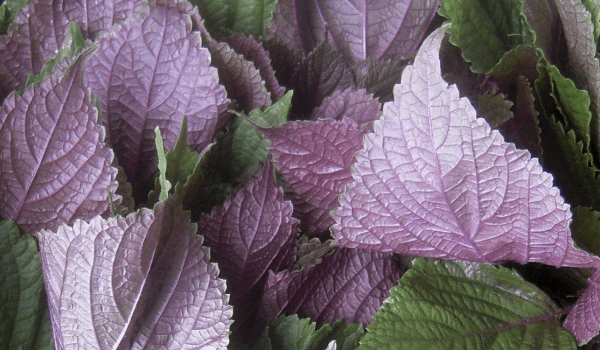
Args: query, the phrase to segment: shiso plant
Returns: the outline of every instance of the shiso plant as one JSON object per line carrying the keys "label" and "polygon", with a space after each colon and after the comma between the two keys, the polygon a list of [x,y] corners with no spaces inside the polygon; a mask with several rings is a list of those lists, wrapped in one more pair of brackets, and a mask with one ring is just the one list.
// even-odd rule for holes
{"label": "shiso plant", "polygon": [[11,0],[0,5],[0,297],[0,349],[571,349],[600,349],[600,68],[599,63],[600,3],[592,0],[197,0],[101,1]]}

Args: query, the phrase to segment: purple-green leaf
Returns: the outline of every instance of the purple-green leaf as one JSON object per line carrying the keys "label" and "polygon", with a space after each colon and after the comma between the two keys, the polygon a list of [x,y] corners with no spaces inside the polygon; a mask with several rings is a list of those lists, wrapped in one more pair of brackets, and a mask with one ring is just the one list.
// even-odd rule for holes
{"label": "purple-green leaf", "polygon": [[597,269],[589,280],[589,285],[581,294],[577,302],[565,320],[563,327],[572,333],[580,344],[586,344],[594,337],[600,333],[600,271]]}
{"label": "purple-green leaf", "polygon": [[[117,189],[117,169],[112,166],[114,156],[112,151],[104,145],[105,130],[97,123],[99,113],[90,103],[90,93],[83,85],[82,68],[90,53],[89,49],[86,54],[75,60],[64,61],[46,80],[30,87],[20,96],[14,93],[6,99],[0,113],[0,216],[14,220],[24,233],[32,234],[43,228],[53,230],[63,223],[71,223],[76,219],[88,220],[95,216],[109,212],[109,192],[115,193]],[[115,201],[120,201],[120,196],[112,195]]]}
{"label": "purple-green leaf", "polygon": [[232,312],[225,290],[225,281],[217,278],[219,270],[216,264],[209,262],[209,249],[202,246],[202,236],[196,235],[196,226],[190,223],[190,214],[182,210],[181,206],[172,199],[155,205],[154,210],[144,209],[128,216],[105,219],[97,217],[87,223],[79,219],[71,226],[61,225],[56,232],[43,230],[38,235],[45,284],[47,291],[56,349],[84,348],[89,349],[130,348],[137,349],[178,349],[187,348],[226,349]]}
{"label": "purple-green leaf", "polygon": [[208,49],[202,48],[199,32],[191,32],[192,22],[189,13],[195,13],[180,2],[179,8],[150,6],[124,24],[105,32],[99,40],[100,49],[86,67],[86,79],[91,90],[99,99],[102,106],[102,121],[107,130],[107,140],[114,150],[130,181],[134,184],[139,180],[146,180],[152,177],[157,169],[157,156],[154,141],[154,128],[158,126],[161,130],[166,150],[171,150],[176,142],[183,116],[188,116],[188,142],[194,151],[200,152],[211,142],[220,119],[226,111],[228,104],[224,88],[218,84],[217,70],[210,66],[211,61]]}
{"label": "purple-green leaf", "polygon": [[336,224],[332,227],[337,246],[387,251],[408,255],[491,263],[507,261],[544,263],[555,266],[590,267],[598,265],[598,260],[573,246],[568,225],[572,217],[569,206],[552,183],[553,179],[527,151],[517,150],[513,144],[506,143],[498,131],[492,131],[484,119],[477,119],[475,110],[466,98],[460,98],[456,86],[448,86],[440,75],[439,48],[448,25],[444,25],[425,40],[412,66],[404,69],[401,83],[394,90],[395,100],[385,105],[383,118],[375,123],[375,132],[366,136],[363,150],[358,152],[353,174],[354,181],[340,198],[340,206],[333,214]]}

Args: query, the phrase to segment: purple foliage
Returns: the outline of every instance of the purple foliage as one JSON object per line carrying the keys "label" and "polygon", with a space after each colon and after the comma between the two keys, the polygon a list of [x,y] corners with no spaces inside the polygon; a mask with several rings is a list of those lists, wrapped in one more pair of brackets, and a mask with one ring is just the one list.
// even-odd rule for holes
{"label": "purple foliage", "polygon": [[362,147],[363,131],[357,130],[356,124],[347,118],[340,121],[333,120],[304,122],[291,122],[281,126],[262,130],[271,143],[270,148],[274,156],[274,161],[285,183],[286,191],[291,198],[294,205],[295,215],[301,219],[300,228],[312,234],[321,234],[327,231],[334,222],[329,216],[329,212],[337,207],[337,197],[351,181],[350,167],[354,161],[354,154]]}
{"label": "purple foliage", "polygon": [[537,159],[508,143],[482,119],[476,119],[476,111],[465,97],[460,99],[456,86],[448,86],[440,75],[439,50],[447,26],[443,26],[425,40],[412,66],[403,69],[402,83],[394,88],[395,102],[386,103],[382,120],[375,122],[375,133],[367,135],[363,150],[357,153],[357,162],[353,171],[354,182],[340,198],[340,206],[333,214],[335,221],[333,232],[339,246],[393,252],[406,255],[496,263],[507,261],[543,263],[556,266],[588,267],[597,266],[598,260],[589,256],[586,252],[574,248],[568,225],[572,216],[568,206],[552,182],[552,176],[544,172]]}
{"label": "purple foliage", "polygon": [[0,102],[13,90],[23,90],[28,74],[39,73],[45,61],[53,58],[65,38],[69,22],[77,23],[86,37],[93,38],[101,31],[109,28],[114,24],[119,23],[141,9],[144,2],[137,0],[132,1],[120,0],[97,2],[89,6],[83,6],[77,1],[32,0],[28,2],[16,17],[7,35],[0,38]]}
{"label": "purple foliage", "polygon": [[392,58],[396,59],[413,54],[419,46],[427,28],[437,10],[438,0],[371,0],[367,1],[313,0],[302,1],[292,0],[280,0],[277,5],[273,20],[268,28],[269,35],[285,44],[298,54],[306,56],[322,41],[327,38],[343,55],[348,62],[362,61],[368,58],[383,59]]}
{"label": "purple foliage", "polygon": [[151,5],[126,23],[104,33],[99,40],[100,49],[86,67],[86,79],[91,90],[100,100],[102,107],[102,121],[107,130],[107,140],[114,150],[131,183],[152,178],[157,169],[157,158],[154,140],[154,127],[160,127],[167,151],[174,146],[184,114],[188,116],[188,142],[195,151],[200,152],[211,142],[219,122],[228,106],[225,90],[219,85],[216,69],[210,66],[211,58],[207,49],[201,47],[200,33],[191,32],[192,23],[190,15],[179,11],[194,12],[190,9],[169,8]]}
{"label": "purple foliage", "polygon": [[123,348],[223,348],[227,345],[232,309],[225,294],[225,281],[217,278],[219,271],[217,265],[209,262],[209,250],[202,246],[202,237],[197,235],[195,225],[191,224],[189,212],[183,212],[180,204],[170,200],[156,205],[153,210],[144,209],[126,217],[111,218],[106,220],[96,216],[89,224],[79,219],[70,227],[62,224],[56,232],[42,230],[38,235],[45,281],[53,327],[53,335],[57,349],[85,348],[90,349]]}
{"label": "purple foliage", "polygon": [[599,334],[600,326],[600,270],[596,270],[594,274],[588,279],[589,285],[581,294],[578,300],[564,322],[563,327],[575,335],[576,339],[581,344],[587,344],[591,339]]}
{"label": "purple foliage", "polygon": [[68,59],[49,77],[40,84],[28,88],[22,95],[12,94],[6,99],[0,113],[0,217],[14,220],[24,232],[32,234],[43,228],[53,230],[63,223],[71,223],[76,219],[88,220],[95,216],[107,213],[109,209],[109,191],[113,193],[117,190],[117,169],[112,166],[114,156],[112,151],[104,145],[104,130],[97,122],[99,113],[90,103],[89,91],[83,86],[82,67],[89,56],[90,52],[74,61]]}
{"label": "purple foliage", "polygon": [[317,109],[313,112],[311,120],[326,119],[333,119],[340,120],[347,118],[352,120],[361,126],[379,119],[381,114],[379,102],[372,94],[367,94],[365,89],[355,90],[350,89],[342,91],[337,91],[327,97]]}
{"label": "purple foliage", "polygon": [[277,271],[291,267],[293,262],[294,241],[296,237],[298,220],[292,217],[292,203],[283,199],[283,190],[276,185],[274,171],[270,161],[267,161],[260,176],[247,184],[244,189],[231,198],[227,199],[223,205],[214,208],[211,213],[203,216],[199,222],[199,231],[206,239],[205,243],[211,250],[212,258],[221,265],[222,275],[228,282],[228,291],[231,295],[231,304],[235,307],[234,318],[236,322],[234,328],[240,328],[244,321],[249,318],[260,297],[256,290],[262,290],[268,270]]}
{"label": "purple foliage", "polygon": [[276,274],[270,273],[262,300],[260,314],[264,320],[284,314],[291,314],[298,313],[300,317],[309,317],[316,322],[319,327],[326,323],[332,323],[342,318],[346,318],[350,322],[362,323],[367,326],[372,320],[372,316],[380,307],[384,299],[390,295],[389,289],[395,285],[403,272],[398,266],[390,253],[373,252],[359,249],[346,249],[342,248],[329,255],[324,257],[321,264],[298,271],[288,271]]}

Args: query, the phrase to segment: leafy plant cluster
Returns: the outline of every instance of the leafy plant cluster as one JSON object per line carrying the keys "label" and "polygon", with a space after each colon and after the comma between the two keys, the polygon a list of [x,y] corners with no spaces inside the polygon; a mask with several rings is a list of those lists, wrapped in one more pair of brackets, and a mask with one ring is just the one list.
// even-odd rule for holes
{"label": "leafy plant cluster", "polygon": [[13,349],[439,349],[596,349],[600,330],[600,187],[600,70],[597,45],[600,38],[600,4],[590,0],[375,0],[359,3],[334,0],[197,0],[103,1],[88,5],[73,1],[13,0],[0,5],[0,218],[0,348]]}

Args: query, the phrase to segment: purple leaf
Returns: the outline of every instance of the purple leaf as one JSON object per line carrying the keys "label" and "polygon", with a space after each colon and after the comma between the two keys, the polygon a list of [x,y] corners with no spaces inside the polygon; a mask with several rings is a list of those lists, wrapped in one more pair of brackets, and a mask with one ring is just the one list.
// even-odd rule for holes
{"label": "purple leaf", "polygon": [[196,348],[226,349],[232,309],[225,294],[225,281],[217,278],[219,271],[218,266],[209,262],[209,250],[202,246],[202,236],[196,235],[196,226],[190,223],[189,213],[182,210],[180,205],[172,200],[155,205],[154,210],[143,209],[126,217],[103,219],[97,216],[89,224],[78,219],[72,227],[61,225],[56,232],[42,230],[38,235],[45,284],[47,291],[56,349],[160,348],[167,349]]}
{"label": "purple leaf", "polygon": [[71,21],[77,23],[87,38],[94,38],[97,33],[112,26],[124,20],[140,9],[144,1],[107,0],[99,3],[86,4],[76,1],[30,0],[16,17],[6,36],[0,37],[0,93],[0,102],[10,91],[23,89],[28,75],[34,73],[39,73],[45,61],[54,57],[66,36],[68,25]]}
{"label": "purple leaf", "polygon": [[294,113],[298,114],[297,118],[305,118],[309,117],[314,108],[318,107],[326,97],[330,95],[337,90],[344,90],[354,85],[354,79],[353,74],[350,68],[343,60],[343,58],[339,52],[327,42],[323,42],[302,61],[296,69],[291,79],[290,88],[294,90],[292,105]]}
{"label": "purple leaf", "polygon": [[580,344],[586,344],[600,332],[600,270],[596,270],[593,275],[589,279],[589,285],[581,294],[578,300],[564,322],[563,327],[572,333]]}
{"label": "purple leaf", "polygon": [[271,97],[260,74],[260,72],[251,61],[246,60],[244,56],[235,52],[226,42],[218,42],[211,38],[207,33],[203,33],[203,40],[211,55],[212,63],[218,70],[219,80],[224,86],[227,91],[229,98],[236,101],[240,109],[247,113],[258,108],[263,109],[271,105]]}
{"label": "purple leaf", "polygon": [[397,284],[402,272],[392,257],[393,254],[351,249],[339,249],[332,254],[324,257],[321,264],[299,271],[288,271],[276,274],[271,273],[267,282],[260,310],[261,316],[264,320],[284,314],[297,314],[301,317],[309,317],[317,323],[317,328],[327,323],[333,324],[337,319],[346,318],[349,323],[360,323],[367,325],[372,321],[372,317],[379,309],[384,299],[390,295],[389,289]]}
{"label": "purple leaf", "polygon": [[291,252],[294,248],[294,241],[296,234],[297,219],[292,218],[292,203],[283,200],[283,191],[276,185],[274,170],[268,158],[261,176],[247,184],[245,188],[220,206],[213,209],[209,215],[204,215],[199,222],[199,232],[204,235],[207,244],[211,249],[212,257],[222,267],[222,277],[226,278],[231,296],[231,303],[235,308],[235,328],[240,329],[243,322],[250,318],[252,309],[257,305],[261,294],[255,290],[262,291],[268,270],[277,271],[291,267],[293,260]]}
{"label": "purple leaf", "polygon": [[322,104],[313,112],[311,120],[326,119],[331,119],[342,120],[344,117],[352,120],[359,125],[371,122],[378,119],[381,115],[379,101],[371,94],[367,94],[365,89],[355,90],[349,89],[335,92],[324,100]]}
{"label": "purple leaf", "polygon": [[267,30],[270,36],[280,40],[299,54],[306,54],[311,51],[328,36],[333,44],[344,56],[348,62],[356,62],[371,58],[380,59],[405,57],[414,53],[421,41],[429,24],[436,12],[438,5],[438,0],[386,0],[352,1],[329,0],[317,1],[313,0],[307,1],[281,0],[277,5],[272,22]]}
{"label": "purple leaf", "polygon": [[157,171],[157,158],[154,140],[154,127],[160,127],[166,149],[171,150],[176,141],[184,114],[188,116],[188,142],[193,150],[201,152],[212,140],[221,115],[226,111],[228,104],[223,86],[218,85],[217,70],[210,66],[210,55],[207,49],[201,47],[200,33],[191,32],[192,23],[189,15],[179,12],[193,10],[150,6],[126,23],[107,32],[99,39],[100,49],[86,67],[86,78],[93,93],[99,97],[102,107],[102,120],[107,130],[107,138],[132,184],[149,178]]}
{"label": "purple leaf", "polygon": [[447,85],[440,75],[439,49],[448,25],[444,25],[425,40],[412,66],[405,68],[401,83],[394,88],[395,100],[385,105],[383,118],[375,123],[375,132],[366,136],[363,150],[358,152],[353,174],[354,181],[340,198],[340,207],[332,214],[336,222],[332,229],[337,246],[395,252],[406,255],[496,263],[505,261],[538,262],[556,266],[587,267],[597,266],[598,260],[573,246],[568,225],[571,219],[570,207],[552,184],[553,176],[544,172],[537,159],[505,142],[498,131],[492,131],[484,119],[476,119],[476,112],[467,99],[460,99],[457,87]]}
{"label": "purple leaf", "polygon": [[363,131],[358,131],[355,123],[347,118],[340,121],[333,120],[304,122],[290,122],[281,126],[262,130],[265,136],[271,141],[270,149],[274,156],[274,162],[286,184],[286,191],[290,196],[294,205],[295,215],[301,219],[301,230],[314,234],[320,234],[326,231],[335,222],[329,216],[329,212],[337,207],[337,197],[352,180],[350,168],[354,160],[354,154],[362,147]]}
{"label": "purple leaf", "polygon": [[[97,215],[107,213],[109,209],[109,191],[113,193],[117,190],[117,169],[111,166],[114,156],[111,150],[103,146],[105,130],[97,124],[98,112],[90,103],[89,91],[83,86],[82,68],[90,53],[89,49],[86,54],[74,62],[70,60],[65,61],[46,79],[39,84],[33,85],[20,96],[14,93],[6,99],[0,113],[0,217],[13,219],[25,233],[32,234],[42,228],[53,230],[63,223],[71,223],[77,218],[88,220]],[[112,196],[116,201],[121,196]]]}
{"label": "purple leaf", "polygon": [[263,45],[251,37],[246,37],[239,34],[233,34],[227,39],[227,43],[237,52],[243,55],[245,59],[251,61],[260,72],[261,77],[264,79],[266,88],[271,94],[271,98],[272,102],[276,102],[282,98],[285,94],[285,88],[280,85],[275,76],[275,73],[272,67],[269,55],[264,48]]}

